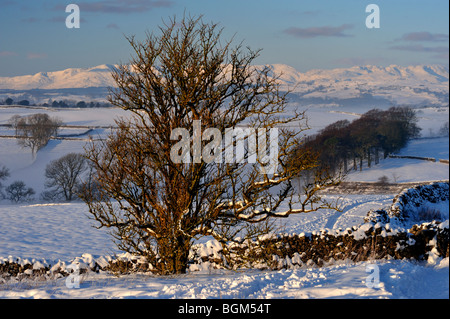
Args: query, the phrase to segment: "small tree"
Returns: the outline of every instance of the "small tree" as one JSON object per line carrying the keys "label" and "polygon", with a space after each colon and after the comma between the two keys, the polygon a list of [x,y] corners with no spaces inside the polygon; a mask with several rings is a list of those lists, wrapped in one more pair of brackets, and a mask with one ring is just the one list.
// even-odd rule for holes
{"label": "small tree", "polygon": [[3,184],[2,186],[2,181],[7,179],[10,176],[9,169],[4,166],[3,165],[0,169],[0,198],[2,198],[4,196],[2,192]]}
{"label": "small tree", "polygon": [[86,108],[87,106],[86,102],[82,101],[80,101],[76,103],[76,107],[79,108]]}
{"label": "small tree", "polygon": [[9,121],[15,129],[19,144],[23,147],[30,147],[32,152],[33,158],[37,151],[46,145],[52,136],[56,136],[59,128],[63,124],[60,120],[55,118],[51,118],[48,114],[39,113],[23,117],[16,115],[12,117]]}
{"label": "small tree", "polygon": [[31,200],[33,195],[35,194],[35,191],[30,187],[27,188],[24,182],[22,181],[15,181],[5,189],[7,196],[5,196],[13,202],[17,203],[19,202]]}
{"label": "small tree", "polygon": [[87,169],[87,164],[86,160],[82,154],[74,153],[70,153],[62,157],[49,163],[46,167],[45,174],[46,180],[45,187],[52,189],[49,191],[57,197],[61,197],[68,201],[72,200],[75,194],[79,192],[80,188],[82,175]]}
{"label": "small tree", "polygon": [[23,106],[29,106],[30,104],[31,103],[27,100],[22,100],[20,101],[16,104]]}
{"label": "small tree", "polygon": [[389,178],[385,175],[382,176],[378,178],[378,183],[384,185],[389,184]]}

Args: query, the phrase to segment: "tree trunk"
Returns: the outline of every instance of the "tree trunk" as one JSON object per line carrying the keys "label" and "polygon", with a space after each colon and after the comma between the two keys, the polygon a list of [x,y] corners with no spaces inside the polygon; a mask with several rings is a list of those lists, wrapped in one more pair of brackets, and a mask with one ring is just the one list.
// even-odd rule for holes
{"label": "tree trunk", "polygon": [[191,246],[191,242],[189,238],[185,235],[180,234],[171,238],[167,237],[164,237],[158,240],[158,245],[159,249],[158,251],[160,259],[157,265],[158,270],[160,274],[166,275],[175,274],[182,274],[186,273],[186,269],[188,264],[188,259],[189,253]]}

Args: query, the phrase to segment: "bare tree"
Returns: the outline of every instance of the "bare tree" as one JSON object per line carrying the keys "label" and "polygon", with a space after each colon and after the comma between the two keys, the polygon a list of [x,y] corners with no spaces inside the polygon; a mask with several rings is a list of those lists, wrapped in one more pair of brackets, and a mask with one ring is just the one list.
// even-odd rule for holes
{"label": "bare tree", "polygon": [[81,179],[82,175],[87,169],[87,162],[84,156],[78,153],[70,153],[60,158],[52,161],[46,166],[45,174],[46,180],[45,187],[51,189],[50,192],[57,197],[63,197],[66,201],[71,201],[76,193],[80,192]]}
{"label": "bare tree", "polygon": [[59,128],[63,124],[60,120],[55,118],[51,118],[48,114],[38,113],[22,117],[15,114],[9,121],[15,129],[17,138],[19,138],[18,143],[23,147],[30,147],[34,158],[37,151],[46,145],[52,136],[56,136]]}
{"label": "bare tree", "polygon": [[[160,35],[149,34],[144,42],[137,42],[132,36],[128,39],[136,55],[129,65],[121,65],[112,72],[118,89],[111,89],[110,103],[133,113],[129,120],[117,120],[118,129],[101,143],[92,142],[86,155],[96,170],[95,180],[100,187],[100,196],[92,196],[88,186],[82,196],[98,226],[111,228],[119,248],[134,254],[145,256],[154,270],[162,274],[183,273],[186,269],[190,247],[195,239],[204,236],[212,236],[222,243],[226,252],[226,243],[238,236],[249,238],[267,232],[272,217],[287,217],[292,214],[312,212],[322,208],[335,207],[321,198],[317,191],[338,182],[327,174],[317,175],[314,183],[305,186],[300,196],[290,181],[302,171],[316,167],[316,157],[299,156],[295,168],[287,163],[294,146],[299,142],[301,133],[306,129],[304,112],[285,115],[287,92],[281,92],[277,76],[272,76],[269,68],[255,68],[251,64],[260,53],[220,41],[221,32],[215,24],[204,23],[201,18],[184,18],[180,21],[174,20],[160,28]],[[240,127],[250,134],[232,142],[236,155],[225,146],[216,132],[227,133]],[[270,171],[263,155],[254,156],[256,149],[274,157],[276,170]],[[241,140],[247,146],[238,151],[237,146]],[[298,125],[297,129],[287,129],[285,124]],[[265,149],[267,140],[277,144]],[[252,146],[258,132],[258,147]]]}
{"label": "bare tree", "polygon": [[32,197],[35,193],[34,189],[30,187],[27,188],[25,183],[22,181],[15,181],[7,187],[6,187],[5,191],[7,195],[7,198],[16,203],[23,201],[26,201],[32,199]]}

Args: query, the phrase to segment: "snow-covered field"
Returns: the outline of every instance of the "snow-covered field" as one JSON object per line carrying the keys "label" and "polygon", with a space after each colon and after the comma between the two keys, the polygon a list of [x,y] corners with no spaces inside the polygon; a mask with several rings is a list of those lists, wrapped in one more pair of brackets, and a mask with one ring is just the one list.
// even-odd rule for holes
{"label": "snow-covered field", "polygon": [[403,149],[396,155],[405,156],[414,156],[435,158],[436,162],[421,160],[402,158],[390,158],[380,161],[379,165],[374,165],[372,168],[350,174],[348,179],[352,181],[359,181],[374,182],[383,176],[387,176],[390,182],[397,182],[401,183],[430,181],[449,180],[449,175],[448,164],[439,163],[439,159],[449,159],[449,137],[441,137],[439,138],[428,138],[418,139],[410,141],[407,147]]}
{"label": "snow-covered field", "polygon": [[[70,288],[65,277],[48,281],[31,281],[0,283],[0,298],[221,298],[225,299],[270,298],[449,298],[449,267],[447,258],[422,262],[399,260],[390,260],[354,263],[342,262],[318,268],[305,268],[270,271],[253,270],[231,271],[207,269],[169,278],[150,275],[130,275],[118,277],[103,273],[90,273],[82,278],[79,288]],[[14,139],[0,137],[0,168],[3,164],[10,169],[11,176],[2,184],[7,185],[16,180],[22,180],[36,190],[36,201],[14,205],[6,200],[0,201],[0,258],[22,258],[34,259],[53,264],[58,259],[67,263],[84,254],[89,254],[96,258],[118,253],[106,230],[93,228],[94,222],[88,218],[87,206],[80,202],[49,204],[39,200],[39,193],[44,191],[44,169],[49,162],[71,152],[82,152],[86,142],[82,140],[53,140],[33,158],[29,150],[20,148]],[[282,221],[282,232],[291,233],[311,232],[326,228],[345,228],[359,224],[370,209],[388,207],[396,194],[380,195],[347,195],[342,198],[342,212],[327,210],[315,213],[298,215]],[[349,181],[375,181],[384,175],[396,182],[449,180],[448,164],[404,159],[388,158],[372,168],[350,174]],[[5,124],[11,116],[47,111],[69,125],[106,126],[113,124],[114,117],[127,115],[119,109],[50,110],[19,108],[10,109],[2,108],[0,112],[0,124]],[[399,154],[449,159],[449,138],[415,139]],[[312,133],[339,119],[354,119],[357,111],[336,113],[326,109],[315,109],[307,111]],[[441,109],[427,108],[421,110],[419,122],[425,136],[433,134],[428,128],[439,128],[448,118],[448,108]],[[367,277],[374,273],[375,268],[379,275],[379,287],[371,287]],[[448,201],[438,206],[448,216]],[[108,129],[97,129],[96,134],[108,134]],[[328,197],[337,198],[336,194]],[[211,238],[204,238],[202,243]]]}
{"label": "snow-covered field", "polygon": [[[448,280],[449,272],[448,257],[434,264],[421,264],[414,262],[397,260],[340,264],[319,268],[309,268],[272,271],[247,270],[242,272],[220,271],[189,274],[171,277],[158,277],[147,275],[129,275],[120,277],[104,274],[88,275],[82,279],[79,288],[69,288],[65,277],[51,282],[28,282],[20,284],[5,284],[0,287],[0,298],[132,298],[219,299],[263,299],[286,298],[292,299],[321,298],[406,298],[418,299],[425,298],[448,298]],[[380,280],[378,287],[368,287],[368,278],[374,271],[376,265]]]}

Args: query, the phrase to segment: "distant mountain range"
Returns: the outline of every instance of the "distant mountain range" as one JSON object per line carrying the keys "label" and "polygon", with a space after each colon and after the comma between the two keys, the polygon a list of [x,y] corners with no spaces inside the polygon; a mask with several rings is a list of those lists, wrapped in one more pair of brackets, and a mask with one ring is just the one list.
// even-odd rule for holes
{"label": "distant mountain range", "polygon": [[71,68],[60,71],[48,72],[40,72],[33,75],[29,75],[9,77],[0,77],[0,89],[26,90],[39,89],[60,89],[77,88],[104,87],[113,86],[114,82],[111,76],[111,70],[114,66],[105,64],[90,68]]}
{"label": "distant mountain range", "polygon": [[[300,72],[289,66],[281,64],[269,65],[273,74],[282,74],[280,78],[282,88],[291,90],[291,100],[304,106],[324,106],[365,105],[369,104],[376,105],[448,106],[449,102],[449,70],[447,66],[437,65],[422,65],[405,67],[393,65],[387,67],[369,66],[358,66],[347,68],[312,70],[305,72]],[[32,102],[46,102],[50,99],[89,100],[104,100],[107,92],[106,88],[115,85],[110,73],[113,66],[105,64],[90,68],[72,68],[60,71],[50,72],[42,72],[32,75],[9,77],[0,77],[0,100],[11,95],[15,101],[20,98],[27,98]]]}

